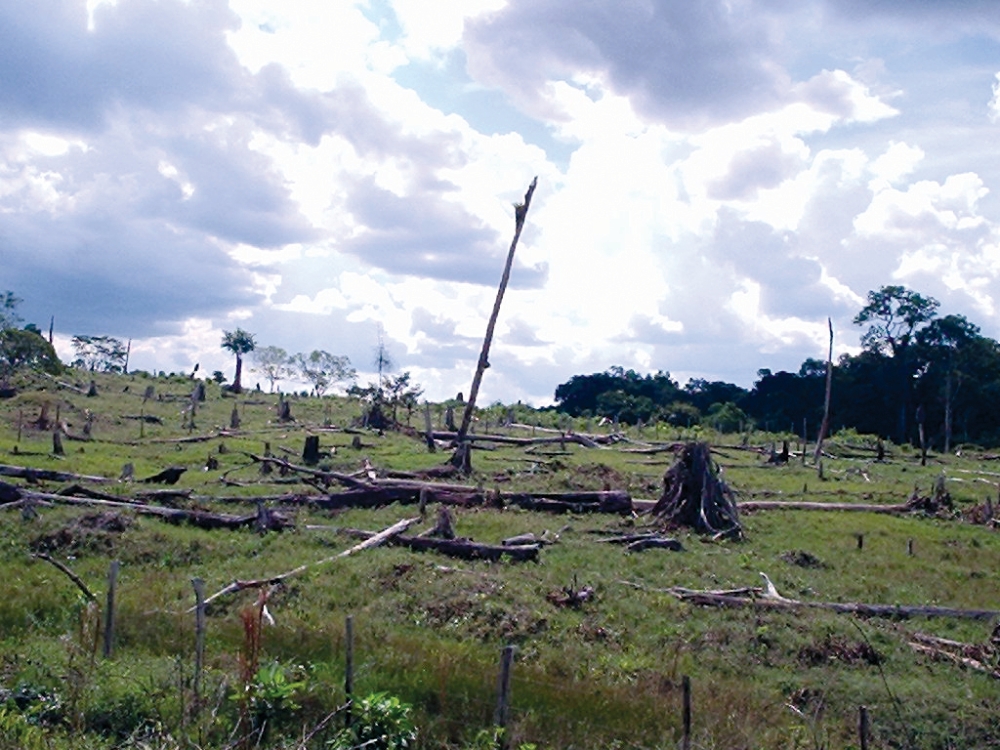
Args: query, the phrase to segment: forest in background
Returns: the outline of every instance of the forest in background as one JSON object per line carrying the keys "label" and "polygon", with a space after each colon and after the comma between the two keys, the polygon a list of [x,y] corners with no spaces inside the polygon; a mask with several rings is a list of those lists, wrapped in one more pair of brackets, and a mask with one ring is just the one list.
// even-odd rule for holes
{"label": "forest in background", "polygon": [[[756,383],[749,389],[727,382],[692,379],[682,387],[665,369],[649,375],[617,365],[599,373],[575,375],[555,388],[553,409],[571,416],[601,418],[631,425],[661,422],[680,427],[704,425],[723,432],[737,432],[754,428],[815,438],[822,421],[828,364],[832,388],[830,428],[878,436],[902,444],[917,444],[922,432],[928,448],[948,451],[960,444],[1000,445],[1000,344],[963,315],[939,315],[939,301],[900,286],[885,286],[868,294],[867,303],[853,321],[862,328],[862,352],[829,362],[810,358],[795,372],[758,369]],[[320,396],[330,384],[350,382],[356,376],[347,359],[320,351],[290,356],[276,346],[257,347],[252,335],[239,329],[241,346],[221,345],[237,354],[237,385],[243,354],[248,355],[273,388],[277,378],[287,378],[299,371]],[[50,342],[34,323],[20,328],[16,296],[8,291],[0,299],[0,380],[7,380],[20,368],[53,370],[61,366]],[[128,368],[125,344],[111,336],[74,336],[80,355],[73,366],[94,371],[122,371]],[[383,371],[386,349],[379,339],[378,382],[354,391],[378,400],[381,394],[411,409],[422,391],[407,372],[389,379]],[[336,365],[319,367],[316,357]],[[218,371],[211,376],[220,382],[226,378]]]}

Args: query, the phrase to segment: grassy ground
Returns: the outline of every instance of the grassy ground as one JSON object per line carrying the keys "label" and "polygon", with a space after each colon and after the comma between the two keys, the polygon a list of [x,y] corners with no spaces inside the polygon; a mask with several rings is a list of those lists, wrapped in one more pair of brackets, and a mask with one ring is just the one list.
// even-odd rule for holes
{"label": "grassy ground", "polygon": [[[524,532],[559,534],[537,564],[462,562],[387,546],[309,569],[273,592],[267,607],[276,622],[261,631],[260,664],[280,667],[258,679],[250,712],[270,726],[262,747],[322,747],[333,729],[303,737],[344,701],[345,617],[354,618],[356,695],[386,690],[412,705],[422,747],[472,747],[492,723],[501,650],[516,645],[509,740],[546,747],[675,748],[681,737],[681,677],[692,678],[694,748],[844,748],[857,744],[858,706],[870,708],[874,747],[927,748],[1000,747],[995,727],[1000,683],[985,674],[919,655],[906,644],[914,631],[970,642],[985,643],[993,624],[966,620],[867,620],[820,611],[789,612],[695,608],[662,591],[666,587],[723,588],[759,585],[764,571],[784,596],[806,600],[939,605],[1000,610],[1000,536],[993,530],[954,518],[792,511],[747,513],[745,541],[714,543],[680,531],[684,551],[628,554],[596,539],[646,521],[614,516],[555,516],[517,510],[473,509],[455,512],[456,532],[486,543]],[[411,506],[329,513],[287,508],[297,527],[281,534],[201,530],[128,514],[121,528],[82,528],[80,519],[98,509],[56,506],[27,521],[16,509],[0,511],[0,747],[232,747],[240,714],[242,613],[254,606],[254,591],[222,598],[209,608],[202,712],[193,712],[194,620],[192,578],[201,577],[212,594],[234,579],[268,577],[328,557],[356,543],[329,527],[380,529],[416,512]],[[246,454],[270,452],[297,460],[306,434],[319,434],[329,469],[356,472],[366,459],[378,469],[421,469],[441,464],[447,458],[404,434],[363,431],[361,448],[351,447],[355,434],[343,431],[362,413],[360,404],[343,399],[292,398],[293,424],[276,422],[277,397],[250,391],[234,399],[211,383],[191,422],[189,380],[98,376],[96,398],[43,382],[0,404],[0,462],[117,478],[129,462],[140,479],[171,465],[187,467],[177,486],[195,493],[185,504],[233,512],[252,512],[252,497],[313,490],[275,473],[265,477]],[[475,452],[471,484],[490,489],[626,489],[636,498],[656,499],[671,455],[627,452],[643,443],[710,438],[727,480],[745,497],[839,502],[902,503],[916,488],[926,496],[942,473],[958,512],[997,494],[998,463],[969,447],[960,456],[933,456],[925,468],[915,453],[890,446],[889,461],[875,464],[871,446],[858,436],[840,436],[819,474],[812,465],[769,466],[758,449],[782,436],[719,436],[647,427],[614,448],[552,447],[544,453],[503,446]],[[120,560],[115,655],[101,659],[98,637],[110,560]],[[31,427],[44,409],[77,436],[90,418],[90,441],[64,440],[65,456],[53,457],[51,431]],[[46,550],[80,576],[102,605],[89,605],[67,576],[28,553]],[[566,586],[593,586],[597,597],[577,608],[555,606],[546,597]],[[598,429],[548,413],[523,413],[541,428]],[[146,486],[114,481],[99,488],[125,497]],[[479,431],[498,420],[504,409],[483,411]],[[240,429],[220,438],[236,406]],[[41,483],[35,488],[53,492],[67,483]],[[158,416],[160,425],[125,417]],[[436,427],[444,409],[432,407]]]}

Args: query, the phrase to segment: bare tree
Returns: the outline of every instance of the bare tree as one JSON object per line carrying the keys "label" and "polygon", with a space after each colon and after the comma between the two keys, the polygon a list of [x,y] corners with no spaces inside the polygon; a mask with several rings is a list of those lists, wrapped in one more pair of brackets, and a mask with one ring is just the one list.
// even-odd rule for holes
{"label": "bare tree", "polygon": [[537,182],[537,175],[528,187],[523,203],[515,203],[515,231],[491,315],[488,323],[483,345],[471,387],[462,422],[456,438],[457,447],[455,461],[463,471],[467,472],[471,469],[468,450],[465,440],[472,420],[477,396],[484,372],[489,366],[488,357],[501,304],[509,280],[516,248]]}

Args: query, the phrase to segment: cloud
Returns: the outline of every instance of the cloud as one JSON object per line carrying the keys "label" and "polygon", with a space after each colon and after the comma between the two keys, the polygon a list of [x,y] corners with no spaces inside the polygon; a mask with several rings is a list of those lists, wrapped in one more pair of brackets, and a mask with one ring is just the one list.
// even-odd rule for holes
{"label": "cloud", "polygon": [[111,6],[102,5],[94,10],[94,29],[89,32],[86,6],[83,1],[41,0],[31,4],[7,3],[0,7],[0,68],[6,72],[0,80],[0,125],[71,127],[95,130],[105,125],[108,113],[114,109],[135,107],[161,112],[194,105],[211,106],[230,100],[243,74],[222,33],[238,22],[222,0],[206,0],[192,5],[174,0],[131,0]]}
{"label": "cloud", "polygon": [[[377,186],[371,179],[358,182],[350,193],[346,207],[364,229],[357,236],[342,243],[340,248],[357,256],[369,264],[395,274],[420,276],[434,279],[490,285],[498,283],[504,260],[502,242],[497,232],[463,209],[460,204],[443,199],[440,195],[428,191],[402,196]],[[518,268],[512,279],[513,287],[536,288],[545,281],[545,267],[537,266],[533,268]]]}
{"label": "cloud", "polygon": [[694,3],[630,0],[613,4],[583,3],[574,5],[571,11],[559,0],[512,0],[502,10],[469,21],[464,39],[470,70],[476,79],[500,87],[530,110],[559,120],[559,115],[545,99],[545,82],[551,80],[572,80],[578,73],[601,77],[616,94],[629,97],[638,111],[653,119],[687,127],[758,112],[781,100],[786,76],[777,61],[768,8],[760,3],[711,0]]}

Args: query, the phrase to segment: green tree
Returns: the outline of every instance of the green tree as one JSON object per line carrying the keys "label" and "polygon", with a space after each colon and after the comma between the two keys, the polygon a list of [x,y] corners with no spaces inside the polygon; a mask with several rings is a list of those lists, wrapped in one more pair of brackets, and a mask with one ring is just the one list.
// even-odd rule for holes
{"label": "green tree", "polygon": [[123,372],[126,364],[128,351],[125,344],[122,340],[109,336],[99,336],[77,335],[72,338],[72,345],[76,353],[76,358],[72,365],[93,372]]}
{"label": "green tree", "polygon": [[12,328],[0,329],[0,382],[6,383],[13,374],[23,368],[39,369],[55,375],[62,370],[62,365],[52,345],[35,331]]}
{"label": "green tree", "polygon": [[21,319],[17,312],[17,308],[22,301],[10,290],[0,293],[0,330],[5,330],[9,328],[15,328],[20,325]]}
{"label": "green tree", "polygon": [[416,384],[411,384],[411,373],[407,371],[392,378],[385,379],[385,394],[392,408],[392,417],[393,423],[398,423],[398,410],[401,406],[407,410],[408,423],[419,398],[423,393],[423,388]]}
{"label": "green tree", "polygon": [[867,304],[854,319],[855,324],[868,326],[861,340],[864,347],[873,352],[891,355],[891,377],[896,395],[896,407],[898,411],[898,438],[901,443],[907,440],[907,418],[912,402],[912,380],[918,365],[911,353],[916,331],[935,317],[939,304],[933,297],[926,297],[903,286],[882,286],[878,291],[869,291]]}
{"label": "green tree", "polygon": [[286,378],[295,373],[293,363],[287,352],[283,348],[276,346],[267,346],[254,349],[251,355],[253,363],[252,371],[262,374],[269,381],[270,393],[274,391],[275,383]]}
{"label": "green tree", "polygon": [[356,377],[356,370],[352,367],[348,356],[334,355],[322,350],[314,350],[308,356],[301,353],[295,355],[293,359],[295,368],[302,378],[312,384],[317,396],[322,397],[331,386],[341,383],[353,381]]}
{"label": "green tree", "polygon": [[236,359],[235,374],[231,389],[234,393],[242,393],[242,384],[241,380],[243,361],[243,355],[250,353],[257,347],[254,335],[239,327],[235,331],[224,331],[221,347],[235,355]]}

